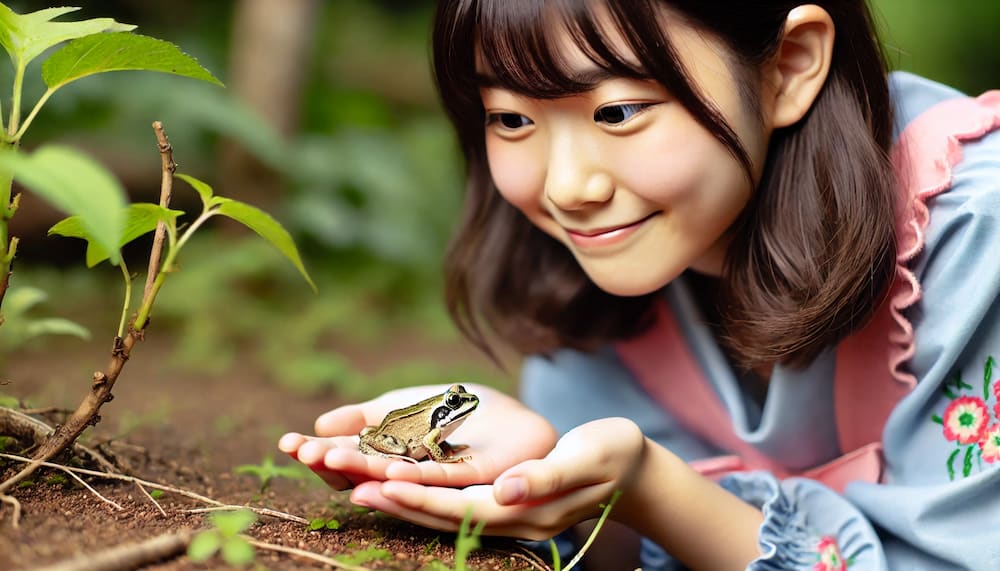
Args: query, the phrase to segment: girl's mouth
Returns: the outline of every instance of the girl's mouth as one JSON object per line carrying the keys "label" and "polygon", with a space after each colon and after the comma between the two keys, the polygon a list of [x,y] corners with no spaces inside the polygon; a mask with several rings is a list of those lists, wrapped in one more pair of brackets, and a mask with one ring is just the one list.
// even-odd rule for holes
{"label": "girl's mouth", "polygon": [[574,230],[566,229],[567,234],[572,242],[579,247],[593,248],[617,244],[633,234],[642,227],[644,223],[660,213],[654,212],[636,221],[617,226],[585,230]]}

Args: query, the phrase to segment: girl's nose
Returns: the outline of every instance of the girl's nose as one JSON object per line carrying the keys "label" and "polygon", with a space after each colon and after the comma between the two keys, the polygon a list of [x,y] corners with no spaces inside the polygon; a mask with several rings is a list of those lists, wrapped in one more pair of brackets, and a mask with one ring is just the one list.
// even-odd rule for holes
{"label": "girl's nose", "polygon": [[593,204],[609,201],[614,193],[614,183],[612,177],[603,170],[598,159],[600,153],[594,148],[588,148],[585,142],[575,142],[568,137],[560,141],[555,141],[550,151],[544,191],[547,200],[559,209],[567,211],[578,210]]}

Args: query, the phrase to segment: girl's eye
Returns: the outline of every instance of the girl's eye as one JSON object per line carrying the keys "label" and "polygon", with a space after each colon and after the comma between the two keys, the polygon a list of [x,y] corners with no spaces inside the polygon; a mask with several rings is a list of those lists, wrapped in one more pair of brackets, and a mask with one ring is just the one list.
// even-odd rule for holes
{"label": "girl's eye", "polygon": [[594,121],[598,123],[604,123],[610,125],[617,125],[625,122],[653,105],[652,103],[625,103],[608,105],[598,108],[594,113]]}
{"label": "girl's eye", "polygon": [[531,125],[533,122],[528,118],[518,113],[505,112],[501,113],[487,113],[486,124],[491,125],[497,124],[506,129],[510,130],[514,130]]}

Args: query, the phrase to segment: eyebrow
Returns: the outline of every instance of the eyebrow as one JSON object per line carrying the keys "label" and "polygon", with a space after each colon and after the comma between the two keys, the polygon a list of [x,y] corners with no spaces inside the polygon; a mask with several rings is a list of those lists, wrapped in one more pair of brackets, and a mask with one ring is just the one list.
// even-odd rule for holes
{"label": "eyebrow", "polygon": [[[589,87],[594,86],[604,81],[622,77],[604,68],[592,68],[586,70],[568,73],[566,76],[569,81],[576,84]],[[475,79],[480,88],[485,88],[505,87],[508,85],[491,72],[485,72],[476,70]]]}

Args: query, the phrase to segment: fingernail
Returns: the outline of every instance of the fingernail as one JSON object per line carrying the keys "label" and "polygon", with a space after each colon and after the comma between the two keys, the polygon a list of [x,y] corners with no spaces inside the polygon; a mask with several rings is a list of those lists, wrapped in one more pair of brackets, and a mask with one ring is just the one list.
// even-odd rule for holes
{"label": "fingernail", "polygon": [[512,477],[502,481],[496,493],[496,500],[502,505],[518,503],[526,499],[528,491],[527,486],[527,481],[521,477]]}

